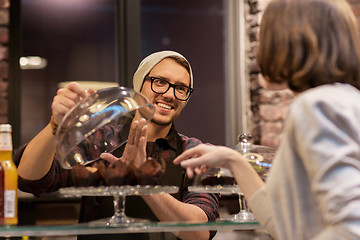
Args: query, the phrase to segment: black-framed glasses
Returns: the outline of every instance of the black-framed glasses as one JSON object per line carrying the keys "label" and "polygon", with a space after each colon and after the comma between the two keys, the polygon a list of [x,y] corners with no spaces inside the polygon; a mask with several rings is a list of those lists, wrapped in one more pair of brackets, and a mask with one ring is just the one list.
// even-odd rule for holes
{"label": "black-framed glasses", "polygon": [[188,99],[193,91],[193,88],[188,87],[184,85],[179,85],[173,84],[164,79],[156,77],[152,77],[148,76],[144,78],[147,80],[147,79],[151,80],[151,87],[152,91],[159,94],[163,94],[167,92],[170,88],[171,86],[174,90],[174,95],[178,100],[185,101]]}

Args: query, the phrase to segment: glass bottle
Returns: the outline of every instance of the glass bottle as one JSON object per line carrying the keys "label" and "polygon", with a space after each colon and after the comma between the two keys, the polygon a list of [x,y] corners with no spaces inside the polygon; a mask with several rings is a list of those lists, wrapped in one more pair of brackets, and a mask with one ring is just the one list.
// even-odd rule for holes
{"label": "glass bottle", "polygon": [[18,180],[17,169],[13,161],[12,154],[13,149],[12,144],[12,135],[11,137],[12,130],[11,125],[7,124],[0,124],[0,162],[3,168],[4,172],[4,221],[5,225],[16,225],[18,222],[17,203],[18,205],[17,196],[17,182]]}
{"label": "glass bottle", "polygon": [[1,163],[0,164],[0,225],[4,225],[4,170]]}

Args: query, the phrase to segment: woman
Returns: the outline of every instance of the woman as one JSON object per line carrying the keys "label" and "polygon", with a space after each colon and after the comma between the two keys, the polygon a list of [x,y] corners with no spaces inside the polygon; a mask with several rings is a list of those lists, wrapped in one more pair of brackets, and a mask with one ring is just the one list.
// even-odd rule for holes
{"label": "woman", "polygon": [[276,239],[360,239],[360,100],[359,81],[360,45],[356,20],[348,3],[344,0],[272,0],[264,12],[261,25],[259,46],[257,59],[262,72],[265,77],[265,86],[270,89],[277,90],[287,87],[293,91],[296,97],[290,106],[286,120],[282,142],[279,147],[266,183],[262,181],[254,170],[238,152],[226,147],[201,145],[186,151],[173,161],[187,168],[188,176],[193,176],[194,172],[199,174],[211,167],[224,167],[230,169],[248,201],[249,206],[262,226]]}

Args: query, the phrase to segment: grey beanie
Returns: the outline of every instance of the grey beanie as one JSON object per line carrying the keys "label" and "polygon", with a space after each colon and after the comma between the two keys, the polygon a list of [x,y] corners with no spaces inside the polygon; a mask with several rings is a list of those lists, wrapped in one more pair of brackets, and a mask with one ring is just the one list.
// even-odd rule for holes
{"label": "grey beanie", "polygon": [[133,77],[133,86],[134,90],[140,92],[144,79],[148,74],[155,66],[157,64],[165,58],[175,56],[175,57],[179,57],[183,59],[188,63],[190,71],[190,87],[193,88],[193,77],[192,70],[190,64],[185,57],[178,53],[174,51],[159,51],[161,52],[156,52],[148,56],[142,60],[137,69]]}

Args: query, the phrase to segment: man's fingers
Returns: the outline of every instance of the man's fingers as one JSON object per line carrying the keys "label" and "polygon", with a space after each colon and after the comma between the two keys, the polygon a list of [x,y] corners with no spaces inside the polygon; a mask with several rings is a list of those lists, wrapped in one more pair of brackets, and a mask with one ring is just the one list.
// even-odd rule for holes
{"label": "man's fingers", "polygon": [[113,155],[109,153],[102,153],[100,156],[100,158],[105,160],[111,163],[113,163],[119,160],[119,158],[118,158]]}
{"label": "man's fingers", "polygon": [[140,122],[138,122],[138,124],[135,130],[134,140],[134,144],[135,146],[139,146],[139,141],[141,137],[142,127],[142,123]]}
{"label": "man's fingers", "polygon": [[139,120],[138,123],[136,130],[136,134],[134,138],[134,144],[137,146],[139,146],[140,142],[140,138],[145,136],[146,138],[147,129],[146,131],[147,127],[146,124],[146,120],[142,118],[142,119]]}
{"label": "man's fingers", "polygon": [[139,143],[139,153],[138,157],[139,157],[141,163],[145,162],[146,160],[146,155],[147,157],[146,150],[146,146],[147,142],[145,137],[141,137]]}
{"label": "man's fingers", "polygon": [[134,120],[131,125],[129,133],[128,140],[127,144],[131,145],[135,144],[136,128],[137,130],[138,121],[136,120]]}
{"label": "man's fingers", "polygon": [[143,128],[141,130],[141,137],[145,137],[146,138],[145,141],[147,138],[147,130],[148,126],[147,125],[143,126]]}
{"label": "man's fingers", "polygon": [[86,97],[86,91],[80,86],[81,85],[75,82],[72,82],[68,84],[65,87],[65,89],[67,89],[75,93],[81,97],[82,98]]}

